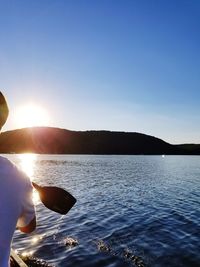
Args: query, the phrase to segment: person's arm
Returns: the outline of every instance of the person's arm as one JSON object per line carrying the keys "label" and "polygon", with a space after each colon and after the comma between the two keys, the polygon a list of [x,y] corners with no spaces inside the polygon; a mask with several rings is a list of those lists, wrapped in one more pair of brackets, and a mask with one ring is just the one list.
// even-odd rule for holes
{"label": "person's arm", "polygon": [[22,201],[22,211],[21,215],[18,220],[17,224],[17,228],[22,232],[25,233],[29,233],[35,230],[36,226],[36,218],[35,209],[32,198],[33,188],[31,183],[29,179],[27,179],[26,182],[26,186],[24,187]]}
{"label": "person's arm", "polygon": [[24,227],[18,227],[19,230],[24,233],[29,233],[33,232],[36,228],[36,217],[34,217],[28,225]]}

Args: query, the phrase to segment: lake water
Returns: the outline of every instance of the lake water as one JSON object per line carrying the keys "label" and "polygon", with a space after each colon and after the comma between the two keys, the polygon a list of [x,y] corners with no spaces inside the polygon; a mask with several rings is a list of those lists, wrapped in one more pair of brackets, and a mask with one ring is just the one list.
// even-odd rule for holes
{"label": "lake water", "polygon": [[[46,209],[40,202],[36,204],[38,225],[36,231],[30,235],[24,235],[17,231],[14,238],[13,247],[21,253],[29,253],[36,257],[47,261],[53,265],[63,267],[112,267],[135,266],[171,267],[188,266],[200,266],[200,157],[196,156],[105,156],[70,155],[59,156],[49,155],[9,155],[5,155],[23,168],[31,177],[34,181],[42,185],[55,185],[65,188],[77,198],[77,203],[67,215],[61,216]],[[75,246],[66,245],[68,238],[72,238],[79,243]]]}

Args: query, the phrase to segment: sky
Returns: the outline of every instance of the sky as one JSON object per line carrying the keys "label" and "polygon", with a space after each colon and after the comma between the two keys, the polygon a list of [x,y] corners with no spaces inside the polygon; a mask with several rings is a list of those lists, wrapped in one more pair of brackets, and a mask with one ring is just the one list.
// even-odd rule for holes
{"label": "sky", "polygon": [[11,130],[19,127],[16,121],[16,115],[21,106],[33,105],[46,111],[49,118],[46,125],[73,130],[103,130],[137,132],[155,136],[173,144],[186,143],[200,143],[200,102],[200,1],[196,0],[31,0],[0,0],[0,88],[7,98],[10,109],[10,115],[6,125],[3,130]]}

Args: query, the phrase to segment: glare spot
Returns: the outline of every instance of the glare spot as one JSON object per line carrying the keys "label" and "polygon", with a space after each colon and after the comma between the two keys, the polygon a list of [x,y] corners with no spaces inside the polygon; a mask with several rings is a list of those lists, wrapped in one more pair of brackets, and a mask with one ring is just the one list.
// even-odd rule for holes
{"label": "glare spot", "polygon": [[32,256],[34,253],[34,251],[28,251],[24,252],[20,255],[25,258],[26,257]]}
{"label": "glare spot", "polygon": [[27,252],[23,252],[22,255],[23,257],[27,257],[28,255],[28,253]]}
{"label": "glare spot", "polygon": [[40,202],[40,197],[38,191],[37,192],[34,188],[33,193],[32,199],[34,204],[34,205],[38,205],[41,201]]}
{"label": "glare spot", "polygon": [[[30,153],[24,153],[26,154],[22,154],[18,155],[18,156],[20,160],[20,166],[23,171],[29,176],[31,181],[33,180],[34,176],[35,167],[35,163],[38,155]],[[33,196],[32,198],[35,205],[38,205],[40,202],[40,198],[38,193],[34,188],[33,192]]]}
{"label": "glare spot", "polygon": [[44,238],[43,237],[42,235],[37,235],[39,236],[34,236],[31,241],[32,244],[36,244],[37,243]]}
{"label": "glare spot", "polygon": [[38,237],[34,237],[31,242],[34,244],[38,242],[39,240],[39,238]]}
{"label": "glare spot", "polygon": [[19,157],[20,161],[20,165],[23,171],[31,178],[33,177],[34,172],[35,162],[37,158],[37,155],[35,154],[30,153],[26,153],[24,154],[20,154]]}
{"label": "glare spot", "polygon": [[17,128],[29,127],[38,126],[45,126],[49,125],[50,121],[50,117],[46,109],[42,107],[31,103],[16,109],[15,114],[15,119],[14,117],[15,123]]}

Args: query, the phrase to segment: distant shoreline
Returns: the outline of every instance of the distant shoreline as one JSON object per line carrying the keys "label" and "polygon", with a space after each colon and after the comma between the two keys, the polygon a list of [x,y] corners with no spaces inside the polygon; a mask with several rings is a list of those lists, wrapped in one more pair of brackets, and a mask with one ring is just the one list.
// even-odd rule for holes
{"label": "distant shoreline", "polygon": [[1,133],[0,138],[0,154],[13,154],[28,153],[60,155],[136,155],[200,155],[200,144],[188,144],[172,145],[156,137],[135,132],[125,132],[103,131],[72,131],[64,129],[49,127],[33,127],[31,128],[26,128],[9,131]]}

